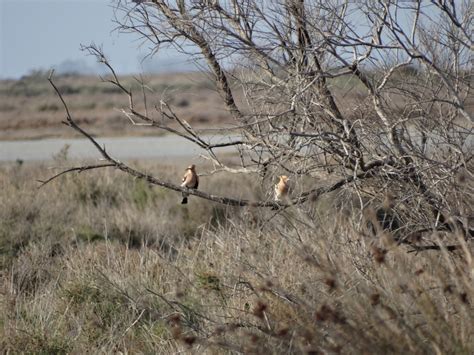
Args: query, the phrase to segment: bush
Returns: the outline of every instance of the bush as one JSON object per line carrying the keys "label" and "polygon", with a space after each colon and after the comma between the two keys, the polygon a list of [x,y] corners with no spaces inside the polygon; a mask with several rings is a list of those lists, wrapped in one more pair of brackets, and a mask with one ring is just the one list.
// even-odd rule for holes
{"label": "bush", "polygon": [[53,103],[54,104],[44,103],[46,104],[42,104],[38,107],[38,111],[42,112],[47,111],[55,111],[59,110],[59,106],[58,105]]}

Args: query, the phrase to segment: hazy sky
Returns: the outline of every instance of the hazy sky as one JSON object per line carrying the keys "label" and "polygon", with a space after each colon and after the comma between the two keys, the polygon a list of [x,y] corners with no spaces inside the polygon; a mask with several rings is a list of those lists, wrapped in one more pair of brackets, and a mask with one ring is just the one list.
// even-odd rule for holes
{"label": "hazy sky", "polygon": [[[98,66],[93,58],[80,51],[80,44],[88,45],[92,42],[103,46],[105,52],[119,73],[141,72],[144,65],[150,67],[150,63],[141,64],[140,60],[147,52],[146,48],[138,49],[139,44],[132,35],[119,33],[113,30],[116,25],[113,22],[113,10],[110,0],[0,0],[0,78],[17,78],[35,69],[65,68],[70,64],[92,70],[97,70]],[[191,66],[185,59],[170,51],[152,59],[154,69],[161,71],[178,71]]]}
{"label": "hazy sky", "polygon": [[[18,78],[36,69],[48,70],[52,68],[63,71],[73,68],[88,72],[98,72],[100,67],[93,58],[80,51],[80,44],[88,45],[93,42],[98,45],[103,45],[104,51],[119,74],[153,71],[163,72],[195,69],[194,65],[181,55],[171,50],[161,51],[159,55],[144,62],[140,61],[148,52],[146,47],[138,48],[140,44],[132,34],[121,34],[114,30],[116,25],[113,21],[114,15],[113,1],[109,0],[0,0],[0,78]],[[429,15],[432,11],[432,6],[426,6],[422,9]],[[412,22],[402,19],[402,24]]]}

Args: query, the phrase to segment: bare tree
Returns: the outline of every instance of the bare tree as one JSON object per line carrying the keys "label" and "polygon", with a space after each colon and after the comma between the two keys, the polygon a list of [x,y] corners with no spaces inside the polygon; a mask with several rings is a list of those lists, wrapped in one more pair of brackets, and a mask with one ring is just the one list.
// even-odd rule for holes
{"label": "bare tree", "polygon": [[[223,134],[231,133],[235,140],[224,144],[212,144],[163,101],[155,102],[143,92],[134,92],[123,84],[100,48],[93,46],[84,47],[110,69],[110,75],[103,79],[122,90],[129,103],[123,114],[134,124],[144,124],[176,134],[206,150],[215,172],[246,173],[258,174],[266,186],[272,186],[278,173],[289,174],[300,188],[289,205],[266,200],[254,202],[218,196],[199,191],[189,191],[194,195],[224,204],[283,208],[294,204],[304,212],[305,201],[344,187],[357,196],[362,210],[374,200],[381,202],[385,196],[391,195],[390,209],[400,222],[399,242],[410,242],[408,237],[430,230],[462,231],[466,237],[474,235],[468,220],[473,217],[472,154],[473,141],[472,90],[472,26],[474,7],[471,1],[362,1],[292,0],[258,1],[250,0],[130,1],[116,0],[116,17],[119,30],[137,34],[150,49],[150,55],[159,55],[161,48],[171,46],[194,58],[203,59],[221,97],[234,120],[234,128],[221,129]],[[178,191],[184,188],[140,172],[111,157],[90,135],[79,127],[67,109],[67,124],[89,138],[106,160],[106,164],[74,168],[80,170],[113,166],[155,184]],[[224,146],[234,146],[240,157],[240,164],[228,166],[216,154]],[[148,104],[138,109],[137,97]]]}

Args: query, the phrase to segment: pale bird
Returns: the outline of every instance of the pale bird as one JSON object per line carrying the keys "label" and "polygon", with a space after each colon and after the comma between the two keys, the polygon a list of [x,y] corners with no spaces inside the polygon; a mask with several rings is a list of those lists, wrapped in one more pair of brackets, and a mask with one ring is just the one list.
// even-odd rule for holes
{"label": "pale bird", "polygon": [[[183,187],[193,189],[197,189],[199,184],[199,178],[196,172],[194,163],[187,168],[186,167],[185,173],[182,179],[182,182],[181,187]],[[182,193],[183,198],[181,203],[183,204],[187,204],[189,194],[185,192]]]}
{"label": "pale bird", "polygon": [[274,199],[277,203],[278,202],[284,199],[288,196],[289,192],[289,179],[287,176],[283,175],[279,177],[279,182],[275,185],[274,190]]}

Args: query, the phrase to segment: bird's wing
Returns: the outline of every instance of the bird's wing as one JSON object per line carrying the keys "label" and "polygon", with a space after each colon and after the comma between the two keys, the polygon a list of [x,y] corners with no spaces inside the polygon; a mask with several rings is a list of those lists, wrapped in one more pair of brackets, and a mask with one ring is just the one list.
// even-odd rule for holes
{"label": "bird's wing", "polygon": [[192,171],[188,171],[186,175],[184,180],[183,185],[189,188],[197,189],[199,183],[199,179],[196,173]]}
{"label": "bird's wing", "polygon": [[192,173],[190,171],[186,171],[183,177],[182,182],[182,186],[190,187],[188,186],[192,179]]}

